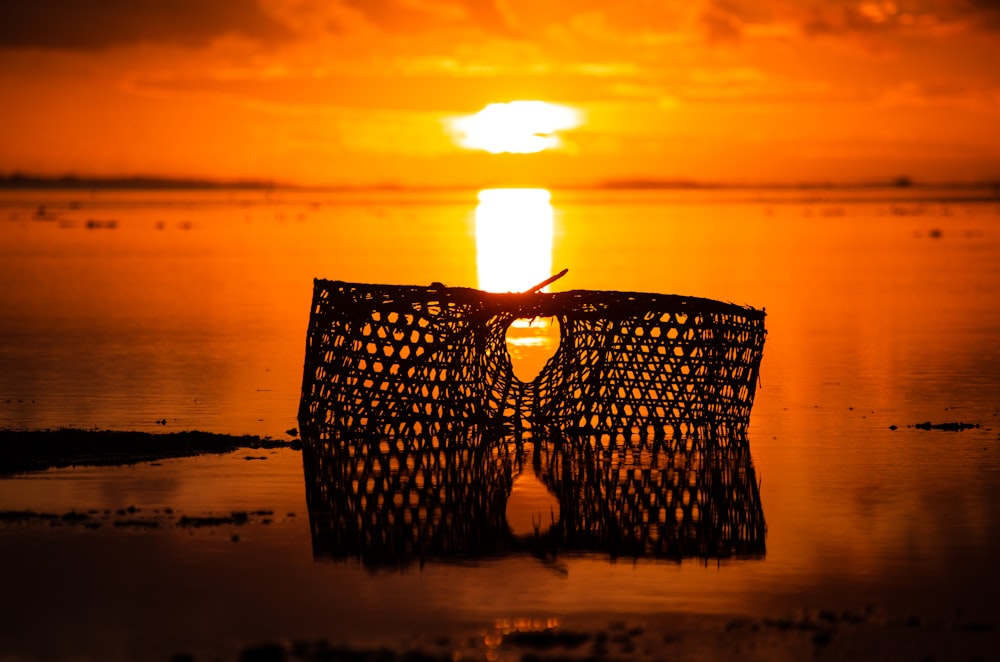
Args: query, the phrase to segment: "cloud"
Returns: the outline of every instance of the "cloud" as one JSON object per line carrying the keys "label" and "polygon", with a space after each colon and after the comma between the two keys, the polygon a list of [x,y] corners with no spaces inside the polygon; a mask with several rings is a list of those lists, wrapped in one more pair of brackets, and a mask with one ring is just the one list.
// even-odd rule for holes
{"label": "cloud", "polygon": [[969,3],[979,19],[980,24],[992,30],[1000,30],[1000,0],[969,0]]}
{"label": "cloud", "polygon": [[490,33],[509,34],[511,31],[506,19],[492,0],[341,0],[344,4],[359,12],[371,23],[388,32],[405,32],[420,31],[442,25],[457,24],[476,27]]}
{"label": "cloud", "polygon": [[1000,108],[1000,89],[995,86],[984,86],[972,87],[960,81],[948,80],[926,80],[924,81],[906,81],[885,90],[877,100],[879,106],[891,108],[928,108],[933,107],[960,108],[968,111],[984,113],[996,113]]}
{"label": "cloud", "polygon": [[288,77],[230,79],[194,76],[182,78],[141,78],[131,81],[130,92],[158,96],[198,98],[212,96],[289,105],[401,111],[468,113],[478,111],[491,102],[540,99],[577,105],[620,95],[615,92],[617,81],[570,73],[539,76],[510,75],[458,76],[429,74],[397,77],[362,77],[347,75],[336,75],[314,78]]}
{"label": "cloud", "polygon": [[[1000,30],[1000,0],[824,0],[820,1],[782,0],[705,0],[702,8],[701,21],[704,35],[709,42],[734,42],[748,35],[769,35],[768,26],[795,26],[799,34],[807,37],[828,36],[874,36],[898,33],[951,33],[972,30]],[[788,37],[787,32],[783,30],[779,36]]]}
{"label": "cloud", "polygon": [[702,16],[702,24],[707,40],[713,43],[726,42],[739,40],[743,31],[743,22],[738,15],[717,6],[708,6]]}
{"label": "cloud", "polygon": [[568,30],[583,36],[609,35],[638,41],[638,46],[656,46],[648,40],[667,34],[669,44],[696,32],[709,43],[733,43],[757,37],[880,35],[894,32],[992,30],[1000,29],[1000,0],[698,0],[692,3],[664,3],[651,0],[625,0],[613,3],[591,0],[540,3],[535,0],[0,0],[0,49],[25,48],[95,50],[147,42],[199,47],[222,35],[237,34],[263,43],[319,35],[343,34],[366,28],[390,36],[425,34],[458,29],[510,39],[544,38],[551,31]]}
{"label": "cloud", "polygon": [[77,50],[98,50],[147,42],[191,46],[204,45],[219,36],[237,34],[261,41],[281,40],[290,36],[289,30],[262,11],[256,0],[0,0],[0,49],[31,48]]}

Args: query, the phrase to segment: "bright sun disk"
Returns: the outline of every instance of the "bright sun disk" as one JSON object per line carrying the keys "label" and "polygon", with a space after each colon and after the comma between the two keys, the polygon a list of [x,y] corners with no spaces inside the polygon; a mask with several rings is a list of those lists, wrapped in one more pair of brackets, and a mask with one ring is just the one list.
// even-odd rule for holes
{"label": "bright sun disk", "polygon": [[573,108],[541,101],[534,100],[490,104],[476,114],[459,118],[452,121],[452,129],[460,146],[472,149],[481,149],[494,154],[505,153],[535,153],[562,145],[556,132],[575,128],[581,124],[580,113]]}

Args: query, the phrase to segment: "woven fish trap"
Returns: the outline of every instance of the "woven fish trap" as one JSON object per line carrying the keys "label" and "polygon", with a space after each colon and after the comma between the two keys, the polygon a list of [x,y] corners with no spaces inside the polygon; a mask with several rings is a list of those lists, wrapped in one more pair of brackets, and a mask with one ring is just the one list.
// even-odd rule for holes
{"label": "woven fish trap", "polygon": [[766,525],[748,439],[742,433],[723,439],[684,435],[672,438],[646,437],[634,433],[620,436],[614,444],[601,443],[597,436],[535,439],[535,470],[540,480],[560,502],[560,517],[547,536],[565,550],[604,551],[612,555],[663,559],[702,558],[760,558],[765,554]]}
{"label": "woven fish trap", "polygon": [[[305,482],[314,556],[319,559],[357,561],[371,569],[403,567],[414,563],[463,561],[468,559],[525,554],[545,556],[567,552],[605,553],[611,557],[666,559],[759,558],[765,554],[766,525],[747,440],[738,436],[722,447],[710,440],[687,437],[661,439],[630,435],[613,448],[590,442],[545,439],[524,444],[494,443],[472,448],[446,442],[435,448],[424,435],[405,444],[386,440],[378,442],[337,437],[323,444],[306,444],[303,448]],[[558,502],[558,512],[540,533],[515,535],[507,524],[506,511],[516,474],[532,471]]]}
{"label": "woven fish trap", "polygon": [[[468,430],[472,439],[483,432],[522,435],[596,436],[618,430],[636,430],[662,437],[699,433],[724,438],[746,430],[754,398],[766,332],[763,310],[702,298],[650,293],[580,290],[555,293],[492,293],[461,287],[364,284],[316,279],[308,328],[299,415],[300,427],[322,438],[338,432],[384,438],[429,434],[455,440],[457,430]],[[526,383],[515,376],[505,334],[515,319],[557,318],[560,336],[558,348],[535,379]]]}

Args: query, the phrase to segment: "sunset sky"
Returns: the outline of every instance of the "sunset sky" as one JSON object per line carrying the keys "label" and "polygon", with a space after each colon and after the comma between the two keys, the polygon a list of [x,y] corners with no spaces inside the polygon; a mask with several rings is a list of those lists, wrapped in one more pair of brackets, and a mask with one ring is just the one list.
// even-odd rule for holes
{"label": "sunset sky", "polygon": [[[1000,4],[997,0],[700,0],[670,2],[573,0],[0,0],[0,174],[246,178],[307,185],[559,185],[658,179],[740,183],[860,181],[908,175],[921,182],[1000,179]],[[493,153],[464,144],[455,126],[493,102],[546,101],[578,118],[535,154]]]}

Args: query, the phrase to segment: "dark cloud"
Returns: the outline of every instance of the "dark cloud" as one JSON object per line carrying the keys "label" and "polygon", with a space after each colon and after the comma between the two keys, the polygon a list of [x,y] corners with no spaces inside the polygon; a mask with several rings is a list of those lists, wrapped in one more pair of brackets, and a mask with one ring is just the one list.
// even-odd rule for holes
{"label": "dark cloud", "polygon": [[739,17],[718,7],[709,6],[702,12],[701,21],[705,35],[709,42],[715,43],[740,40],[742,33],[742,22]]}
{"label": "dark cloud", "polygon": [[262,41],[274,41],[289,37],[287,28],[274,20],[262,11],[255,0],[0,0],[0,48],[30,48],[90,50],[148,42],[166,43],[187,46],[203,45],[216,37],[228,34],[238,34]]}
{"label": "dark cloud", "polygon": [[701,18],[703,30],[708,40],[714,42],[736,41],[743,35],[747,25],[797,25],[804,35],[819,36],[881,35],[930,27],[947,26],[993,30],[1000,28],[1000,0],[708,0],[704,6]]}
{"label": "dark cloud", "polygon": [[406,32],[422,30],[445,23],[455,23],[475,26],[487,32],[506,33],[510,31],[504,17],[498,10],[493,0],[452,0],[438,3],[437,12],[430,3],[423,8],[415,4],[408,4],[395,0],[343,0],[345,4],[359,11],[372,23],[388,31]]}
{"label": "dark cloud", "polygon": [[783,0],[773,0],[769,2],[753,2],[746,0],[708,0],[703,7],[701,15],[701,25],[707,41],[716,43],[737,41],[742,38],[745,26],[751,24],[766,24],[779,20],[785,12],[781,6]]}
{"label": "dark cloud", "polygon": [[992,30],[1000,30],[1000,0],[971,0],[971,5],[978,16],[982,25]]}

